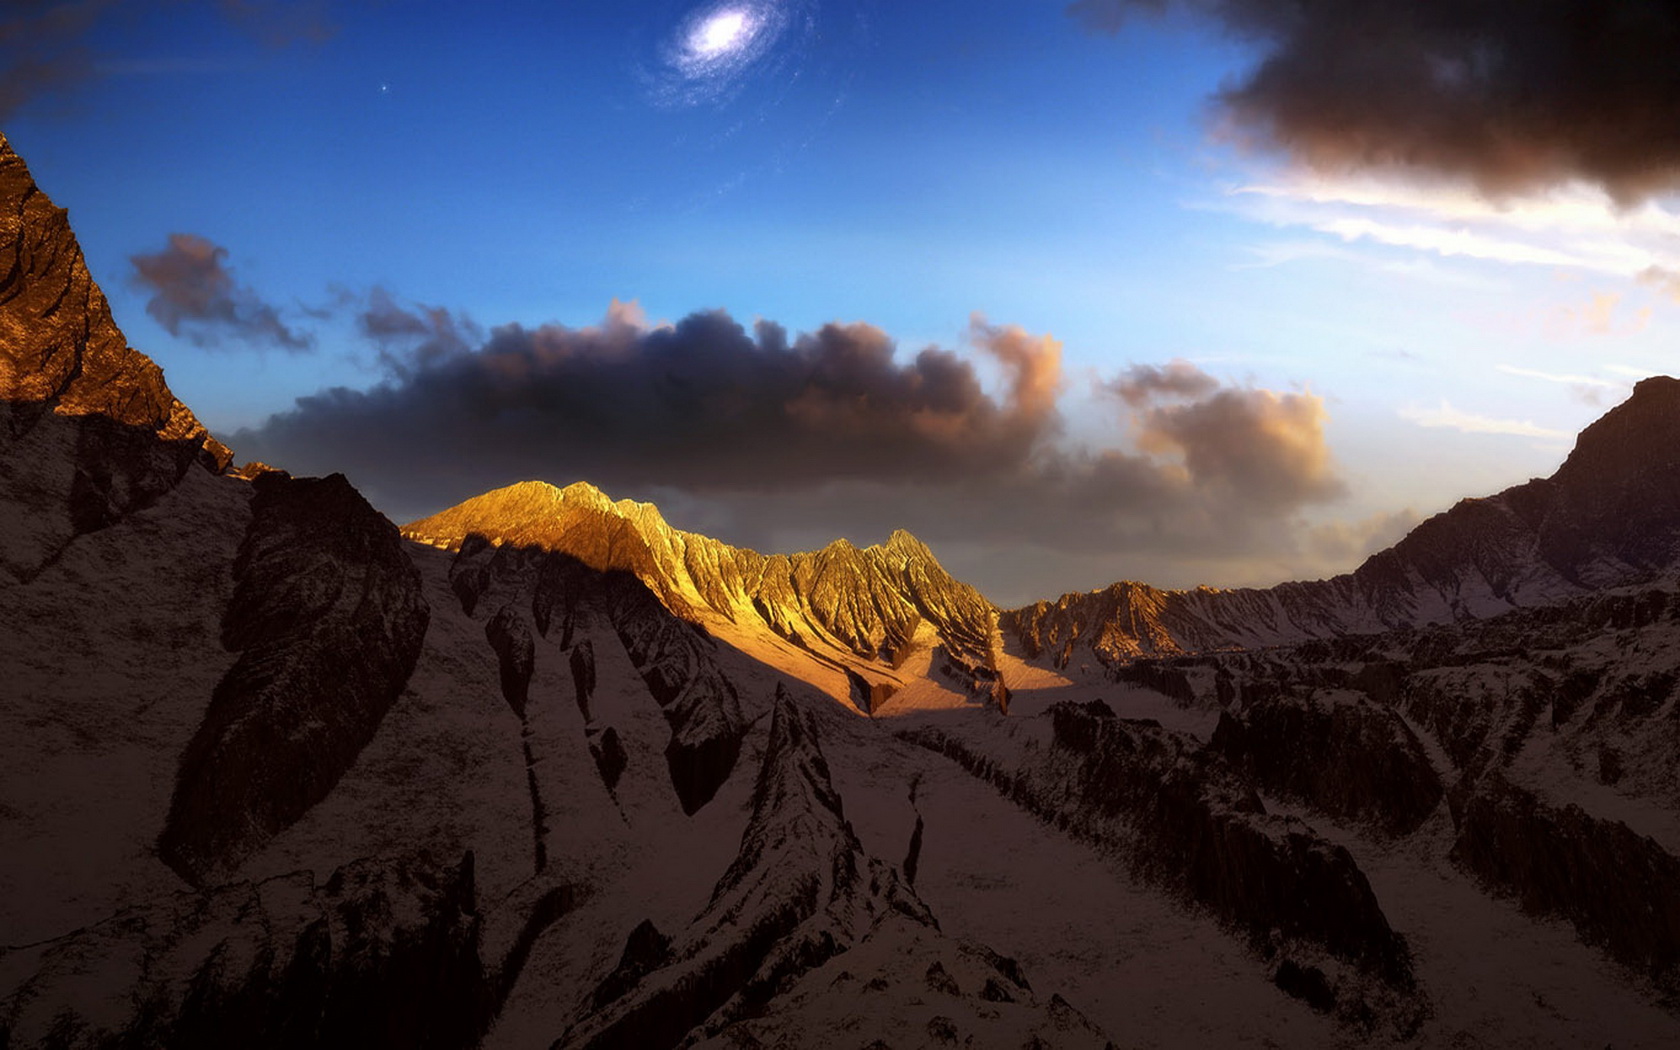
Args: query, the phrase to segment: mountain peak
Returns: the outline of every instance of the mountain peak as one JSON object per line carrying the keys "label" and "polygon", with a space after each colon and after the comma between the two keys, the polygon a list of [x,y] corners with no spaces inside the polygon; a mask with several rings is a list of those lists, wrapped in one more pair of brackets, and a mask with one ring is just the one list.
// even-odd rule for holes
{"label": "mountain peak", "polygon": [[1670,467],[1680,455],[1680,380],[1667,376],[1653,376],[1638,382],[1629,398],[1606,413],[1582,431],[1572,452],[1558,472],[1559,480],[1588,480],[1589,476],[1610,472],[1626,474]]}
{"label": "mountain peak", "polygon": [[653,504],[614,500],[594,486],[581,481],[562,489],[534,480],[494,490],[401,528],[407,538],[457,551],[469,535],[478,534],[499,545],[534,546],[575,557],[596,569],[630,571],[674,613],[690,620],[720,620],[757,631],[765,628],[801,649],[821,642],[867,660],[903,661],[921,620],[931,621],[950,660],[962,663],[979,688],[989,688],[996,677],[990,672],[993,608],[977,590],[950,577],[924,543],[902,529],[892,533],[886,543],[862,550],[843,537],[814,552],[772,557],[669,526]]}

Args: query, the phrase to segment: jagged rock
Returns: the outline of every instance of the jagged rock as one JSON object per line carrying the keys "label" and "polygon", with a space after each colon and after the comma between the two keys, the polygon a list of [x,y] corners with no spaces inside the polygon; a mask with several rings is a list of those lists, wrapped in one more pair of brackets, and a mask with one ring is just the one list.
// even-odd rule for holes
{"label": "jagged rock", "polygon": [[665,753],[672,783],[685,813],[692,814],[709,801],[734,769],[745,724],[735,686],[717,667],[709,652],[712,643],[688,623],[674,618],[639,581],[621,572],[606,576],[607,601],[618,636],[671,727],[671,737]]}
{"label": "jagged rock", "polygon": [[486,622],[485,636],[497,654],[501,688],[504,698],[517,717],[525,719],[531,678],[534,672],[535,644],[530,630],[513,606],[505,606]]}
{"label": "jagged rock", "polygon": [[616,790],[619,780],[628,765],[628,756],[615,728],[609,726],[590,742],[590,749],[604,784],[609,792]]}
{"label": "jagged rock", "polygon": [[586,722],[591,720],[590,703],[596,684],[596,674],[594,653],[592,644],[586,641],[579,644],[572,649],[569,660],[578,707]]}
{"label": "jagged rock", "polygon": [[873,715],[896,691],[895,685],[885,682],[871,682],[853,669],[847,668],[846,673],[852,703],[859,711],[867,715]]}
{"label": "jagged rock", "polygon": [[671,957],[671,941],[649,920],[643,920],[628,936],[618,964],[614,969],[595,989],[592,998],[594,1009],[601,1009],[615,1002],[629,992],[640,980],[668,963]]}
{"label": "jagged rock", "polygon": [[236,590],[222,620],[222,644],[242,655],[217,686],[201,724],[182,756],[170,812],[158,843],[160,856],[187,881],[197,886],[235,870],[242,859],[324,798],[370,740],[412,673],[430,620],[417,572],[406,556],[395,529],[338,474],[322,479],[293,479],[272,473],[256,479],[252,519],[235,565]]}
{"label": "jagged rock", "polygon": [[1298,798],[1329,814],[1373,821],[1389,835],[1406,835],[1420,826],[1442,799],[1444,788],[1418,738],[1394,711],[1371,704],[1352,691],[1315,690],[1306,696],[1286,695],[1248,707],[1241,715],[1223,711],[1209,747],[1267,790]]}
{"label": "jagged rock", "polygon": [[340,868],[319,884],[309,872],[225,886],[132,907],[102,922],[54,940],[0,953],[0,1045],[87,1048],[343,1047],[394,1046],[465,1048],[476,1045],[495,1003],[481,958],[471,854],[455,867],[441,866],[424,857],[395,860],[361,860]]}
{"label": "jagged rock", "polygon": [[474,535],[500,545],[529,546],[566,553],[599,570],[621,570],[636,576],[674,614],[693,621],[706,612],[738,624],[761,624],[785,639],[822,639],[859,657],[896,667],[908,654],[919,625],[929,624],[942,645],[967,667],[993,670],[994,609],[977,591],[946,574],[926,546],[901,529],[882,545],[860,549],[841,539],[814,553],[766,556],[670,527],[652,504],[612,500],[584,482],[561,489],[539,482],[525,482],[476,497],[448,510],[403,527],[406,537],[448,548],[458,548]]}
{"label": "jagged rock", "polygon": [[1472,788],[1465,784],[1448,796],[1457,834],[1452,857],[1498,892],[1514,896],[1526,911],[1567,918],[1586,941],[1601,944],[1620,961],[1672,985],[1680,958],[1680,861],[1650,838],[1639,835],[1620,822],[1594,818],[1575,806],[1551,807],[1494,772]]}

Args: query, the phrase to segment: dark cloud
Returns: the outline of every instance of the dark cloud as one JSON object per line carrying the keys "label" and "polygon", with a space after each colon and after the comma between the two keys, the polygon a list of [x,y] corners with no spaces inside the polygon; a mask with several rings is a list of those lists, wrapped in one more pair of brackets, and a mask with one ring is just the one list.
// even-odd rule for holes
{"label": "dark cloud", "polygon": [[[466,353],[482,340],[482,332],[470,319],[443,307],[419,305],[402,307],[384,288],[374,287],[356,316],[357,328],[377,347],[381,365],[395,377],[406,378],[438,361]],[[355,301],[351,295],[340,296],[340,305],[346,305]]]}
{"label": "dark cloud", "polygon": [[105,12],[113,6],[113,0],[85,0],[68,3],[51,0],[7,0],[0,8],[0,121],[8,120],[17,110],[36,99],[84,81],[92,75],[93,59],[84,41],[87,33]]}
{"label": "dark cloud", "polygon": [[313,349],[313,335],[284,324],[276,308],[262,300],[252,289],[238,284],[225,264],[228,250],[193,234],[171,233],[167,247],[156,253],[131,256],[136,284],[152,292],[146,311],[173,335],[183,335],[201,347],[222,347],[230,338],[258,347],[271,345],[293,353]]}
{"label": "dark cloud", "polygon": [[[417,447],[432,446],[436,462],[457,460],[462,476],[478,476],[488,465],[530,476],[579,476],[610,483],[678,484],[691,489],[775,487],[794,479],[875,478],[914,480],[1004,472],[1022,464],[1057,425],[1053,389],[1059,378],[1059,346],[1014,330],[976,325],[977,346],[996,359],[1009,378],[1009,392],[999,400],[985,393],[971,361],[932,346],[900,365],[893,340],[869,324],[831,324],[792,340],[780,326],[761,321],[749,332],[723,312],[694,313],[674,326],[647,327],[634,307],[616,303],[602,325],[586,328],[501,326],[478,349],[466,349],[470,325],[443,309],[403,309],[377,294],[359,322],[387,356],[392,377],[369,391],[334,389],[303,400],[244,439],[324,464],[348,447],[374,470],[402,469]],[[393,348],[404,337],[418,344],[404,356]]]}
{"label": "dark cloud", "polygon": [[[1323,405],[1315,396],[1226,386],[1183,363],[1129,372],[1108,389],[1136,391],[1109,448],[1070,447],[1059,404],[1066,385],[1059,344],[1050,338],[973,318],[963,353],[934,346],[903,354],[883,331],[866,324],[831,324],[797,337],[768,321],[747,328],[722,311],[696,313],[673,325],[649,326],[633,305],[614,303],[603,323],[587,328],[501,326],[473,347],[471,322],[442,308],[404,306],[376,292],[358,322],[387,363],[388,377],[370,390],[330,389],[229,438],[239,453],[303,473],[344,470],[385,511],[404,521],[517,480],[592,481],[615,495],[655,501],[676,524],[761,550],[799,550],[843,535],[867,543],[901,526],[967,555],[974,580],[1005,600],[1049,593],[1029,588],[1043,565],[1085,564],[1093,574],[1121,570],[1158,578],[1165,558],[1241,558],[1257,550],[1292,550],[1289,520],[1305,505],[1332,499],[1341,492],[1322,434]],[[1109,582],[1100,576],[1083,577],[1083,587]]]}
{"label": "dark cloud", "polygon": [[[119,12],[130,17],[179,18],[184,0],[37,0],[0,0],[0,121],[8,120],[14,113],[42,98],[56,96],[124,65],[120,42],[127,34],[114,31],[103,33],[105,40],[117,42],[118,52],[96,50],[91,42],[97,30]],[[298,43],[320,44],[337,33],[330,0],[215,0],[214,7],[231,23],[266,45],[277,47]]]}
{"label": "dark cloud", "polygon": [[1469,178],[1495,196],[1529,192],[1578,177],[1600,185],[1625,204],[1680,185],[1680,7],[1667,0],[1077,0],[1067,10],[1093,31],[1114,32],[1133,14],[1180,6],[1203,14],[1265,49],[1260,62],[1245,79],[1218,94],[1221,109],[1239,139],[1279,148],[1319,170],[1374,169]]}

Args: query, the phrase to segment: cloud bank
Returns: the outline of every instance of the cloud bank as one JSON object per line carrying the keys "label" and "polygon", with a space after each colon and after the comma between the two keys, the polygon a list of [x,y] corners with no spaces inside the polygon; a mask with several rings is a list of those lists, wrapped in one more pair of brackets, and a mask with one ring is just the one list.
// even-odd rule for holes
{"label": "cloud bank", "polygon": [[239,453],[302,473],[341,470],[398,519],[421,516],[498,485],[526,479],[593,481],[612,493],[656,500],[677,524],[763,549],[790,549],[845,536],[867,543],[900,526],[971,550],[975,581],[1005,599],[1045,594],[1034,556],[1135,555],[1142,566],[1163,556],[1232,557],[1294,549],[1289,523],[1303,508],[1332,501],[1344,491],[1324,440],[1324,403],[1311,393],[1283,393],[1223,382],[1185,362],[1133,369],[1095,391],[1111,406],[1114,439],[1100,447],[1073,446],[1065,437],[1062,405],[1070,386],[1055,339],[973,317],[961,349],[928,346],[910,353],[872,324],[834,323],[797,335],[768,320],[745,325],[723,311],[696,312],[673,324],[649,325],[634,305],[615,302],[596,326],[497,326],[478,342],[473,322],[447,309],[404,304],[379,291],[363,302],[356,325],[375,346],[387,378],[368,389],[326,389],[230,438]]}
{"label": "cloud bank", "polygon": [[1492,196],[1524,194],[1577,180],[1596,184],[1624,206],[1680,185],[1680,82],[1674,57],[1680,53],[1680,8],[1665,0],[1263,0],[1078,0],[1066,9],[1092,31],[1115,32],[1136,12],[1161,12],[1171,5],[1191,9],[1262,48],[1262,58],[1244,79],[1220,91],[1216,99],[1228,126],[1239,140],[1275,148],[1323,173],[1371,169],[1467,179]]}

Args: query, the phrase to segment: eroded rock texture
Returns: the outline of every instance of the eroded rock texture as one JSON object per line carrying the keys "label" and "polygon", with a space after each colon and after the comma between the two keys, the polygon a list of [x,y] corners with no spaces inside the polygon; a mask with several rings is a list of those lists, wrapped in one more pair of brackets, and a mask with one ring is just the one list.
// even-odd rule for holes
{"label": "eroded rock texture", "polygon": [[161,857],[189,882],[199,886],[235,871],[240,861],[323,799],[368,743],[411,675],[424,639],[430,614],[415,570],[394,527],[368,505],[340,474],[320,479],[294,479],[273,473],[256,479],[252,520],[235,565],[236,588],[222,619],[222,644],[242,655],[217,686],[200,727],[183,754],[169,815],[158,844]]}
{"label": "eroded rock texture", "polygon": [[995,614],[991,605],[973,588],[949,576],[926,547],[907,532],[896,531],[885,544],[861,549],[842,539],[816,552],[768,556],[670,527],[652,504],[612,500],[584,482],[561,489],[533,481],[490,492],[403,528],[409,538],[458,550],[476,535],[498,545],[529,546],[569,554],[596,570],[621,570],[636,577],[674,614],[693,621],[708,613],[739,624],[757,624],[802,647],[829,644],[862,659],[897,667],[923,631],[950,654],[949,666],[962,669],[974,689],[989,690],[997,680],[992,647]]}

